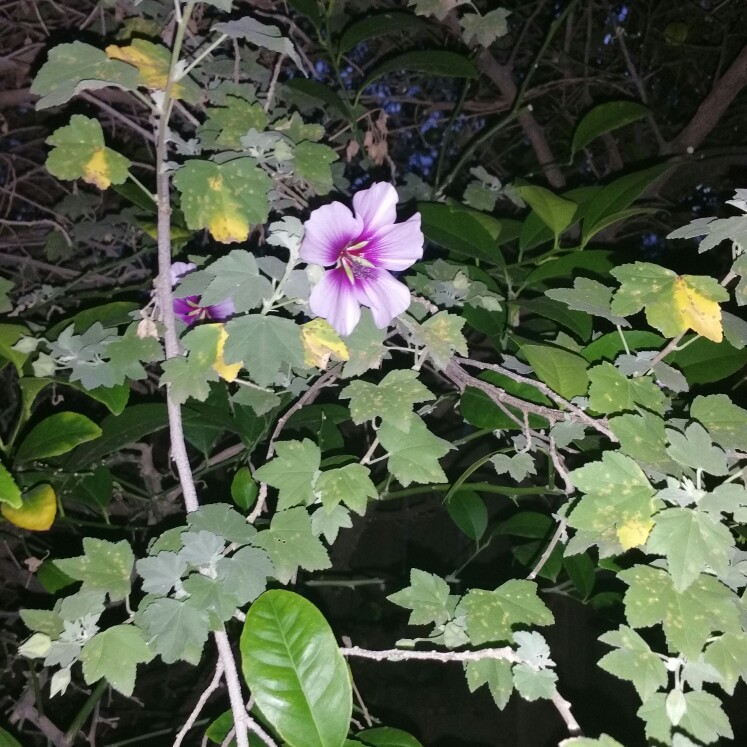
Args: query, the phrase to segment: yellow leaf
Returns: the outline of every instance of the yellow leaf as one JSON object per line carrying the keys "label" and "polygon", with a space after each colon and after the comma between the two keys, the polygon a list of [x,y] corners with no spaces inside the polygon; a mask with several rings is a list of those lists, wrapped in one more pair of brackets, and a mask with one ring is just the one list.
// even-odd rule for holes
{"label": "yellow leaf", "polygon": [[[122,46],[110,45],[104,50],[109,58],[123,61],[137,68],[139,75],[139,83],[144,87],[157,90],[165,90],[167,83],[170,64],[170,53],[166,48],[143,39],[135,38],[129,46]],[[186,78],[183,82],[175,82],[172,87],[172,95],[176,98],[193,99],[193,91],[187,91],[185,83],[190,83]]]}
{"label": "yellow leaf", "polygon": [[105,147],[101,147],[96,150],[88,161],[84,164],[82,177],[86,182],[94,185],[103,190],[109,187],[111,183],[110,170]]}
{"label": "yellow leaf", "polygon": [[617,535],[622,547],[626,550],[643,545],[646,541],[654,525],[653,521],[649,519],[644,521],[637,517],[633,517],[628,520],[617,528]]}
{"label": "yellow leaf", "polygon": [[208,229],[216,241],[223,243],[242,242],[246,241],[248,237],[250,226],[247,222],[238,216],[224,213],[213,216],[208,225]]}
{"label": "yellow leaf", "polygon": [[312,366],[322,369],[326,368],[330,359],[337,361],[348,361],[349,353],[345,344],[329,323],[322,319],[316,319],[301,326],[301,336],[305,353],[305,362],[308,366]]}
{"label": "yellow leaf", "polygon": [[721,342],[723,338],[723,333],[721,317],[721,310],[718,303],[708,298],[689,285],[684,278],[678,277],[674,282],[673,294],[675,309],[685,328],[690,328],[704,337],[715,342]]}
{"label": "yellow leaf", "polygon": [[239,372],[243,366],[242,362],[231,364],[226,364],[223,356],[225,343],[228,338],[228,334],[225,329],[225,324],[215,325],[220,328],[220,332],[216,354],[216,359],[213,368],[219,375],[222,378],[228,382],[233,382],[237,377]]}
{"label": "yellow leaf", "polygon": [[51,527],[56,515],[57,507],[57,500],[53,487],[48,484],[42,484],[31,489],[23,497],[23,503],[20,508],[14,509],[5,504],[0,507],[3,516],[11,523],[21,528],[36,531],[47,531]]}

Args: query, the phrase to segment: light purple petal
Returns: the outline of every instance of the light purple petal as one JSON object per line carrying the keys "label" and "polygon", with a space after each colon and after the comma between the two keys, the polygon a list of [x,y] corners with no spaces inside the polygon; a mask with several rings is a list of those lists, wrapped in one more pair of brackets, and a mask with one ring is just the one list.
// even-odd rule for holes
{"label": "light purple petal", "polygon": [[396,206],[398,198],[397,192],[391,184],[384,182],[376,182],[368,189],[357,192],[353,198],[353,204],[356,216],[363,220],[367,235],[395,222],[396,218]]}
{"label": "light purple petal", "polygon": [[356,278],[355,295],[360,303],[370,308],[376,326],[381,329],[387,327],[394,318],[405,311],[409,307],[411,300],[410,290],[386,271],[373,267],[366,278]]}
{"label": "light purple petal", "polygon": [[185,298],[173,298],[173,309],[176,316],[184,323],[188,325],[193,324],[200,318],[196,310],[199,309],[199,296],[190,296]]}
{"label": "light purple petal", "polygon": [[233,301],[231,299],[227,299],[219,303],[208,306],[206,309],[207,318],[214,320],[223,320],[235,313],[235,309]]}
{"label": "light purple petal", "polygon": [[337,262],[341,250],[350,243],[355,241],[363,231],[363,221],[355,217],[349,209],[340,202],[332,202],[313,211],[304,225],[305,229],[305,234],[300,251],[300,257],[306,262],[326,266],[332,265]]}
{"label": "light purple petal", "polygon": [[421,215],[417,213],[405,222],[384,227],[378,231],[360,255],[376,266],[395,271],[405,270],[422,257],[423,251],[424,237],[421,230]]}
{"label": "light purple petal", "polygon": [[172,286],[176,284],[182,277],[196,268],[195,263],[175,262],[172,263],[170,273]]}
{"label": "light purple petal", "polygon": [[310,295],[309,302],[311,311],[318,316],[326,319],[329,323],[340,335],[345,336],[351,333],[360,319],[360,307],[354,289],[343,269],[335,269],[325,273],[321,280],[313,289]]}

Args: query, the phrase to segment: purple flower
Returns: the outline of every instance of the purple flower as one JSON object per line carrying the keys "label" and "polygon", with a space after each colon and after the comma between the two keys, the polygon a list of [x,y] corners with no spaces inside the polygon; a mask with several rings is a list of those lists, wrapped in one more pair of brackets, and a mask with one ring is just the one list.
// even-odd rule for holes
{"label": "purple flower", "polygon": [[[204,306],[200,304],[200,296],[195,295],[182,298],[173,298],[173,307],[175,315],[188,326],[202,320],[224,320],[235,312],[233,301],[228,299],[217,304]],[[171,267],[171,276],[172,286],[176,284],[182,277],[197,268],[194,263],[174,262]]]}
{"label": "purple flower", "polygon": [[402,223],[395,224],[397,193],[391,184],[379,182],[353,196],[354,215],[344,204],[333,202],[314,210],[305,225],[305,235],[300,252],[301,259],[309,263],[335,267],[325,273],[321,280],[312,290],[309,301],[311,312],[327,320],[342,336],[350,334],[360,320],[360,305],[370,307],[377,328],[385,328],[392,320],[408,308],[411,298],[409,289],[387,271],[403,271],[422,257],[424,238],[420,228],[421,219],[418,213]]}

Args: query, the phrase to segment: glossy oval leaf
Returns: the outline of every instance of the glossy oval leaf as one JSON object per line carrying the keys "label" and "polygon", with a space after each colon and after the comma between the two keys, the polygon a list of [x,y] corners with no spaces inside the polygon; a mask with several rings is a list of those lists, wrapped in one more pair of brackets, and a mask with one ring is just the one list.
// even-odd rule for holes
{"label": "glossy oval leaf", "polygon": [[349,672],[331,629],[322,614],[312,603],[295,593],[283,590],[272,590],[261,595],[249,609],[240,640],[243,675],[263,716],[290,747],[342,747],[347,737],[352,709],[352,693]]}
{"label": "glossy oval leaf", "polygon": [[478,74],[477,69],[472,61],[460,54],[445,50],[416,50],[400,54],[386,60],[370,72],[362,85],[361,90],[365,89],[371,82],[388,73],[398,71],[409,71],[426,73],[430,77],[452,77],[474,79]]}
{"label": "glossy oval leaf", "polygon": [[230,488],[231,495],[235,504],[244,511],[248,511],[255,503],[258,493],[258,488],[257,484],[252,478],[251,473],[248,467],[243,466],[234,475]]}
{"label": "glossy oval leaf", "polygon": [[427,238],[454,253],[486,262],[499,267],[505,266],[503,257],[498,247],[498,241],[501,231],[501,223],[494,219],[458,205],[429,202],[420,202],[417,206],[421,216],[423,232]]}
{"label": "glossy oval leaf", "polygon": [[557,237],[571,225],[578,208],[577,204],[571,200],[561,197],[542,187],[531,185],[525,185],[517,188],[522,197],[542,221],[552,230],[553,234]]}
{"label": "glossy oval leaf", "polygon": [[524,345],[521,349],[538,378],[558,394],[568,399],[585,394],[588,388],[589,382],[587,371],[589,364],[582,356],[560,348],[537,345]]}
{"label": "glossy oval leaf", "polygon": [[484,534],[488,523],[488,512],[484,501],[479,494],[471,490],[460,490],[452,495],[446,503],[447,510],[452,519],[462,531],[466,535],[477,543]]}
{"label": "glossy oval leaf", "polygon": [[411,13],[403,11],[388,11],[383,13],[369,14],[352,22],[344,29],[338,44],[338,54],[344,54],[352,49],[361,42],[384,35],[398,33],[405,30],[423,30],[428,28],[429,24],[423,19]]}
{"label": "glossy oval leaf", "polygon": [[0,358],[8,360],[14,365],[20,374],[23,366],[29,355],[14,349],[13,346],[25,335],[29,335],[29,331],[25,326],[14,324],[0,324]]}
{"label": "glossy oval leaf", "polygon": [[4,729],[0,728],[0,747],[22,747],[20,743],[8,732]]}
{"label": "glossy oval leaf", "polygon": [[365,730],[356,734],[356,738],[362,743],[371,747],[422,747],[421,742],[407,732],[391,727],[378,727]]}
{"label": "glossy oval leaf", "polygon": [[641,119],[649,113],[649,109],[641,103],[630,101],[611,101],[599,105],[593,108],[581,119],[574,133],[571,151],[571,157],[599,136]]}
{"label": "glossy oval leaf", "polygon": [[21,491],[10,472],[0,463],[0,503],[16,509],[21,507],[22,503]]}
{"label": "glossy oval leaf", "polygon": [[24,493],[21,507],[14,508],[6,504],[0,505],[0,511],[6,520],[18,527],[33,531],[48,531],[53,524],[57,510],[57,500],[55,492],[50,484],[41,484]]}
{"label": "glossy oval leaf", "polygon": [[21,462],[52,457],[67,453],[77,446],[97,438],[102,434],[101,428],[87,417],[81,414],[72,412],[60,412],[47,418],[36,425],[21,443],[16,454],[16,459]]}

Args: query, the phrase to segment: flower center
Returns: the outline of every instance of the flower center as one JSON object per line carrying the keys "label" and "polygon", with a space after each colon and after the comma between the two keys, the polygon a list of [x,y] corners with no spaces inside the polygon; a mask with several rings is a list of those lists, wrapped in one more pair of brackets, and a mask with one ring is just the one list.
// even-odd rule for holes
{"label": "flower center", "polygon": [[375,265],[361,255],[369,242],[367,239],[356,243],[345,246],[341,251],[338,259],[337,266],[342,268],[345,272],[350,282],[354,285],[357,279],[362,279],[370,276]]}

